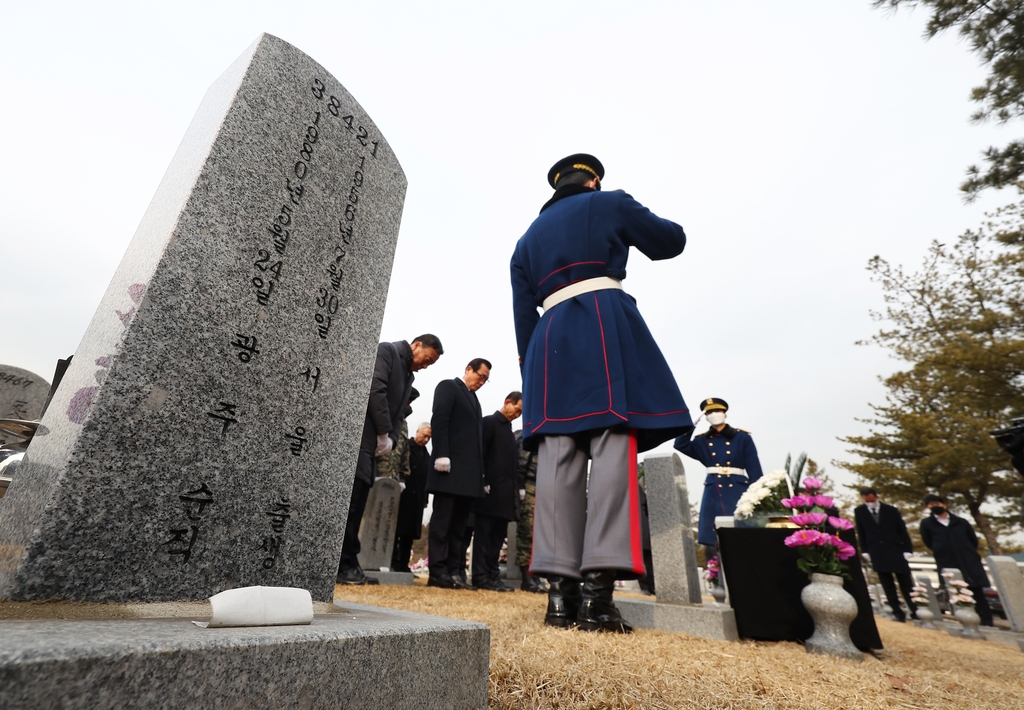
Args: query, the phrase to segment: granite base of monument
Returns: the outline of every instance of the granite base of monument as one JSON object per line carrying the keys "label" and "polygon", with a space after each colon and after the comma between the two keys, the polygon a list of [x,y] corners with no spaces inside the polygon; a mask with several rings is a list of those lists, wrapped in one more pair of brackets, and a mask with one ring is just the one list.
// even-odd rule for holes
{"label": "granite base of monument", "polygon": [[640,599],[615,598],[615,603],[623,617],[635,628],[645,628],[725,641],[734,641],[739,639],[734,612],[730,607],[715,605],[692,605],[671,603]]}
{"label": "granite base of monument", "polygon": [[345,602],[338,605],[344,612],[315,616],[312,625],[208,629],[199,628],[188,619],[122,619],[0,622],[0,708],[244,708],[262,706],[306,708],[341,707],[424,708],[486,708],[490,634],[486,625]]}
{"label": "granite base of monument", "polygon": [[412,586],[414,583],[415,575],[411,573],[387,571],[389,572],[370,570],[364,570],[364,574],[368,577],[378,580],[379,584],[383,585],[398,586]]}

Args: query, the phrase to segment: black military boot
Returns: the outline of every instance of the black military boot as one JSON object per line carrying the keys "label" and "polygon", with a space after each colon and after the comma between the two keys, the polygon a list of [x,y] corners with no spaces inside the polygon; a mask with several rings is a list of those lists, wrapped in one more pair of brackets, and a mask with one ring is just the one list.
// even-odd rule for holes
{"label": "black military boot", "polygon": [[557,576],[548,576],[548,605],[545,617],[545,624],[562,628],[569,628],[575,625],[575,620],[579,612],[581,597],[581,584],[579,580],[565,578]]}
{"label": "black military boot", "polygon": [[547,592],[547,588],[539,578],[529,574],[529,566],[521,566],[521,590],[529,592],[542,594]]}
{"label": "black military boot", "polygon": [[582,631],[603,631],[621,633],[630,633],[634,630],[621,616],[613,601],[613,594],[616,575],[616,570],[593,570],[585,573],[582,591],[582,599],[577,617],[577,627]]}

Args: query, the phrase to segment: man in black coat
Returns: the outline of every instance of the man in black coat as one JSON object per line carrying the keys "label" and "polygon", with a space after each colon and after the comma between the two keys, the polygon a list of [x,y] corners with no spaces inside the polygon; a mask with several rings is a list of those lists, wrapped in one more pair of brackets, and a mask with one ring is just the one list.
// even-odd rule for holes
{"label": "man in black coat", "polygon": [[382,342],[378,346],[358,456],[337,580],[339,583],[360,585],[377,583],[364,575],[358,561],[360,547],[358,533],[370,489],[376,476],[376,456],[388,453],[398,441],[412,389],[414,373],[430,366],[444,353],[441,342],[435,335],[425,334],[415,339],[411,345],[406,341]]}
{"label": "man in black coat", "polygon": [[472,577],[473,585],[479,588],[501,592],[514,591],[500,580],[499,560],[501,548],[505,540],[509,522],[518,519],[519,498],[517,477],[518,449],[511,423],[522,414],[522,394],[514,390],[505,399],[502,408],[493,414],[483,418],[482,429],[485,477],[491,492],[473,503],[472,509],[475,519],[473,545],[473,562]]}
{"label": "man in black coat", "polygon": [[[983,626],[993,626],[993,615],[984,594],[984,588],[991,586],[978,553],[978,539],[970,523],[961,517],[949,513],[945,499],[938,495],[930,494],[923,499],[931,515],[921,521],[920,530],[923,542],[932,551],[939,569],[959,569],[975,600],[975,607]],[[940,584],[945,584],[944,578],[940,575]]]}
{"label": "man in black coat", "polygon": [[430,461],[430,454],[426,446],[430,439],[432,431],[429,423],[424,422],[419,425],[414,436],[409,439],[409,475],[405,482],[406,486],[401,495],[397,520],[395,544],[392,562],[392,570],[398,572],[411,572],[409,565],[413,541],[421,538],[422,530],[423,511],[427,503],[426,482]]}
{"label": "man in black coat", "polygon": [[468,364],[462,377],[440,382],[435,390],[431,423],[433,442],[432,455],[433,465],[428,474],[426,491],[434,495],[428,538],[429,575],[428,586],[456,589],[474,589],[456,576],[466,562],[459,559],[463,534],[473,501],[488,492],[484,476],[482,440],[482,411],[475,393],[489,378],[491,363],[478,357]]}
{"label": "man in black coat", "polygon": [[862,549],[870,556],[872,568],[877,573],[896,621],[905,622],[906,617],[900,604],[893,576],[897,580],[912,618],[916,619],[916,606],[911,597],[914,584],[908,562],[913,550],[911,540],[902,516],[896,507],[879,502],[877,491],[869,487],[859,490],[864,503],[854,510],[856,530]]}

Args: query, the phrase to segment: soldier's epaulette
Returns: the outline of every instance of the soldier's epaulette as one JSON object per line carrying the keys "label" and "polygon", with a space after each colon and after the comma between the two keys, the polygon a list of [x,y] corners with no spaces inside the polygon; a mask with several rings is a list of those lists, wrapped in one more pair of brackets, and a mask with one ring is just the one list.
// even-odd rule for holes
{"label": "soldier's epaulette", "polygon": [[751,432],[748,430],[737,427],[733,427],[739,431],[750,434]]}

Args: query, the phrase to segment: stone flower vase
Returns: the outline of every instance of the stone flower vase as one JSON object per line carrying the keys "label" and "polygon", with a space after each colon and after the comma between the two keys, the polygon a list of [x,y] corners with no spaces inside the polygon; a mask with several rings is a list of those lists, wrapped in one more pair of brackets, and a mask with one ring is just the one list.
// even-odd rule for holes
{"label": "stone flower vase", "polygon": [[931,609],[923,605],[919,605],[916,610],[916,614],[920,623],[920,628],[926,628],[933,629],[937,628],[934,623],[934,614]]}
{"label": "stone flower vase", "polygon": [[858,607],[854,597],[843,589],[843,577],[836,575],[813,573],[810,582],[801,592],[802,603],[814,620],[814,634],[805,642],[806,652],[826,654],[863,662],[863,653],[852,643],[849,633],[849,626],[858,613]]}
{"label": "stone flower vase", "polygon": [[972,607],[961,607],[957,606],[954,612],[954,616],[963,628],[960,635],[964,638],[985,639],[979,630],[980,622],[980,617]]}
{"label": "stone flower vase", "polygon": [[723,604],[725,600],[726,596],[725,588],[716,584],[712,584],[710,588],[710,594],[714,599],[716,604]]}

